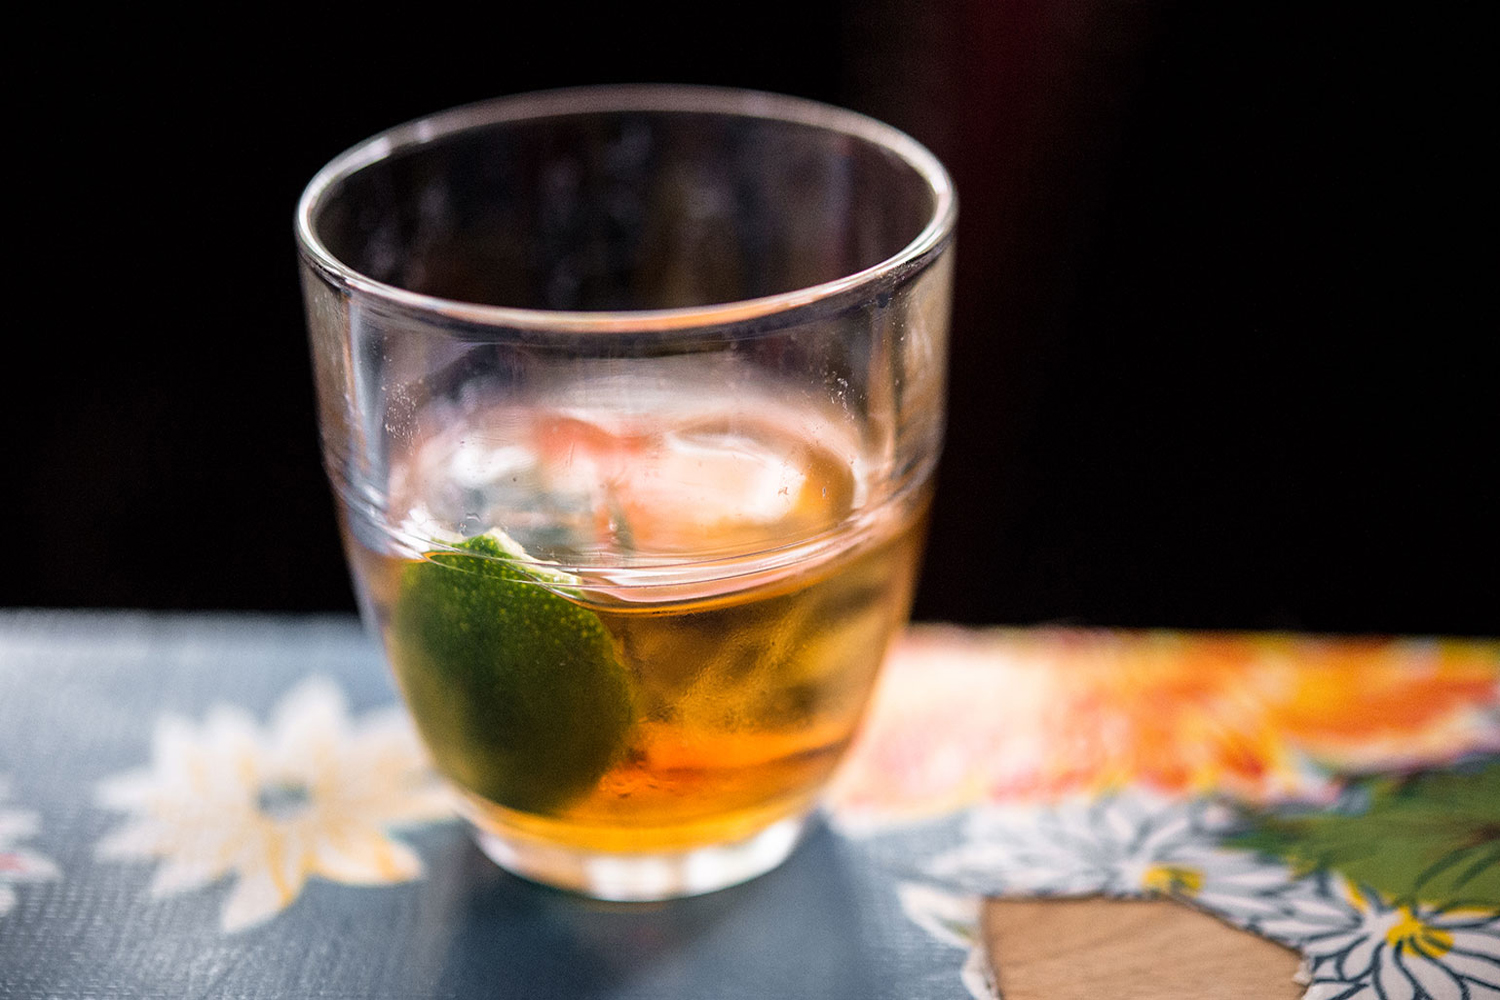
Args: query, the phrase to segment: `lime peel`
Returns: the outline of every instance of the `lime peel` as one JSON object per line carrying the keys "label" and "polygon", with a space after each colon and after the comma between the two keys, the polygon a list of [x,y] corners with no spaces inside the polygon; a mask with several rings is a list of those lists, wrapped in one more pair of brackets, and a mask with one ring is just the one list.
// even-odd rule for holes
{"label": "lime peel", "polygon": [[[582,578],[562,570],[558,564],[537,560],[526,551],[523,546],[499,528],[491,528],[481,536],[494,540],[501,550],[498,554],[501,558],[510,558],[525,563],[524,569],[540,581],[575,591],[582,585]],[[466,548],[467,542],[456,547]]]}
{"label": "lime peel", "polygon": [[431,553],[405,569],[388,629],[391,657],[411,711],[441,771],[466,788],[505,807],[532,812],[554,812],[591,790],[629,746],[636,712],[633,679],[620,662],[612,639],[597,615],[557,592],[578,585],[577,577],[539,566],[505,533],[494,530]]}

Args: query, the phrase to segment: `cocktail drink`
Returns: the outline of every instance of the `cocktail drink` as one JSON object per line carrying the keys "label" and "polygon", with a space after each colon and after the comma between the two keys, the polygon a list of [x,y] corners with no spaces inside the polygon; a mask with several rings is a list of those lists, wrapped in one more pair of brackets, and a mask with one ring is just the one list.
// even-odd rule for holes
{"label": "cocktail drink", "polygon": [[364,616],[379,632],[399,687],[438,769],[454,784],[488,854],[522,876],[611,899],[653,899],[718,889],[775,866],[788,852],[859,721],[888,640],[907,616],[941,434],[954,197],[940,165],[909,138],[867,118],[808,102],[744,92],[654,87],[564,91],[491,102],[400,127],[345,154],[316,177],[299,208],[298,229],[327,463]]}

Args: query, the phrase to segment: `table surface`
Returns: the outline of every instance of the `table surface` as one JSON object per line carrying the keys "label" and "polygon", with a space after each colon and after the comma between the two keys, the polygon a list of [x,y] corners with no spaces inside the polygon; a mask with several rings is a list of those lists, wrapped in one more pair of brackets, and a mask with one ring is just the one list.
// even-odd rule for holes
{"label": "table surface", "polygon": [[341,617],[0,611],[0,998],[313,997],[883,998],[1097,996],[1104,983],[1121,996],[1500,998],[1500,642],[914,627],[893,651],[867,725],[811,834],[785,865],[752,883],[703,897],[653,905],[601,904],[526,883],[490,865],[451,814],[399,707],[376,647],[353,619]]}

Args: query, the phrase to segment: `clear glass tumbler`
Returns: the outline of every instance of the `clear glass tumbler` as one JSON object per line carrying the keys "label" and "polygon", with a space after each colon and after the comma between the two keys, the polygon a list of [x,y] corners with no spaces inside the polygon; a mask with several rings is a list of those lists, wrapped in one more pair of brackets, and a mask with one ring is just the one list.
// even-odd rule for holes
{"label": "clear glass tumbler", "polygon": [[607,899],[659,899],[720,889],[775,867],[789,852],[860,719],[888,641],[907,615],[943,427],[954,192],[941,164],[908,136],[863,116],[801,99],[683,86],[561,90],[468,106],[394,128],[343,154],[315,176],[298,206],[297,230],[325,457],[363,614],[379,633],[398,684],[438,769],[453,783],[488,855],[530,879]]}

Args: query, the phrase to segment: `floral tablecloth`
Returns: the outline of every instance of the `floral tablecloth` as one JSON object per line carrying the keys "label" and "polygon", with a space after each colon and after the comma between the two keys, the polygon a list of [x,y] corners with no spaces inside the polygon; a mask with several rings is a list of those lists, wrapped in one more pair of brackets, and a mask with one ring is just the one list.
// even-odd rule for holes
{"label": "floral tablecloth", "polygon": [[[894,998],[1088,996],[1500,999],[1500,643],[1419,639],[1326,640],[1311,637],[913,627],[893,651],[867,727],[832,792],[825,819],[785,866],[753,883],[709,896],[646,907],[594,903],[513,879],[485,861],[456,821],[396,701],[375,647],[351,618],[117,613],[0,612],[0,997],[763,997]],[[1102,922],[1112,935],[1109,948],[1088,937]]]}

